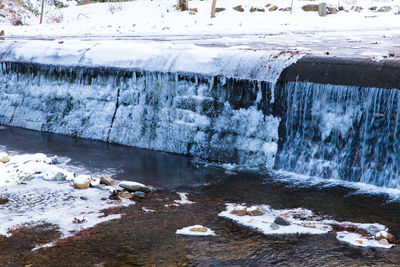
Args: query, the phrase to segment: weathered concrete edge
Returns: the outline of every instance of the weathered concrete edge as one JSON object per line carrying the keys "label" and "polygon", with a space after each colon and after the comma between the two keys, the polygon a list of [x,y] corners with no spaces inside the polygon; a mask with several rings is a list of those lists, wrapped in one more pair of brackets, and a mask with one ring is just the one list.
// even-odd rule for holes
{"label": "weathered concrete edge", "polygon": [[336,57],[306,56],[299,60],[283,70],[278,80],[282,82],[309,82],[322,84],[345,85],[363,87],[372,87],[389,89],[400,88],[400,60],[396,59],[386,59],[378,61],[374,61],[370,59],[362,58]]}

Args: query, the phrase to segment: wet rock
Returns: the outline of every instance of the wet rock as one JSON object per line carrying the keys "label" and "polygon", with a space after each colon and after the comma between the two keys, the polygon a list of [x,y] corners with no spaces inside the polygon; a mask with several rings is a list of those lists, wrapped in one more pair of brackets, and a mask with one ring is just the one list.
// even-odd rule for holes
{"label": "wet rock", "polygon": [[334,7],[329,7],[328,10],[328,14],[337,14],[337,9]]}
{"label": "wet rock", "polygon": [[84,200],[88,200],[88,197],[84,196],[81,196],[80,199]]}
{"label": "wet rock", "polygon": [[304,5],[302,8],[302,10],[307,12],[312,11],[318,11],[318,5],[314,4],[307,4],[309,5]]}
{"label": "wet rock", "polygon": [[139,198],[145,198],[146,196],[144,192],[140,191],[135,191],[133,195],[134,197]]}
{"label": "wet rock", "polygon": [[194,227],[189,229],[191,230],[189,231],[196,232],[207,232],[207,229],[203,227]]}
{"label": "wet rock", "polygon": [[2,157],[1,156],[0,162],[4,163],[4,164],[9,162],[10,161],[10,157],[7,155]]}
{"label": "wet rock", "polygon": [[137,191],[141,191],[146,193],[150,192],[150,187],[147,186],[140,183],[128,181],[123,181],[121,182],[120,182],[119,186],[129,191],[133,192]]}
{"label": "wet rock", "polygon": [[245,216],[247,213],[247,208],[245,208],[241,210],[236,210],[236,209],[231,211],[230,214],[236,215],[239,216]]}
{"label": "wet rock", "polygon": [[273,6],[268,9],[270,12],[275,11],[278,9],[278,6],[275,5]]}
{"label": "wet rock", "polygon": [[247,213],[247,215],[254,216],[261,216],[265,214],[260,208],[259,208],[252,210],[248,210]]}
{"label": "wet rock", "polygon": [[57,157],[53,157],[52,159],[51,157],[51,161],[50,164],[59,164],[60,163]]}
{"label": "wet rock", "polygon": [[105,175],[107,176],[102,176],[100,179],[100,184],[103,184],[108,186],[113,185],[116,183],[115,180],[110,177],[111,176]]}
{"label": "wet rock", "polygon": [[244,8],[240,5],[233,7],[234,10],[240,12],[244,12]]}
{"label": "wet rock", "polygon": [[302,224],[304,226],[302,227],[311,228],[316,228],[316,224],[311,222],[307,222]]}
{"label": "wet rock", "polygon": [[281,217],[282,216],[277,216],[274,221],[274,223],[278,225],[287,226],[291,225],[290,221],[285,218]]}
{"label": "wet rock", "polygon": [[79,176],[74,178],[73,183],[74,188],[79,189],[88,189],[91,181],[90,176],[86,175],[81,175]]}
{"label": "wet rock", "polygon": [[99,185],[100,185],[100,179],[98,178],[91,178],[90,185],[91,187],[95,187]]}
{"label": "wet rock", "polygon": [[395,239],[395,237],[391,234],[385,231],[381,231],[379,232],[375,235],[375,239],[378,240],[385,239],[391,242],[393,242]]}
{"label": "wet rock", "polygon": [[9,201],[9,199],[7,198],[0,197],[0,205],[3,205],[8,203]]}
{"label": "wet rock", "polygon": [[280,228],[276,223],[272,223],[270,226],[271,229],[274,230],[278,230]]}
{"label": "wet rock", "polygon": [[383,239],[385,238],[379,240],[379,244],[384,245],[389,245],[390,244],[387,239]]}
{"label": "wet rock", "polygon": [[224,8],[216,8],[215,11],[216,13],[221,12],[227,10]]}
{"label": "wet rock", "polygon": [[83,223],[87,221],[84,217],[80,218],[76,218],[76,216],[73,221],[73,223],[78,224],[79,224]]}
{"label": "wet rock", "polygon": [[58,172],[55,176],[50,179],[53,181],[61,181],[65,180],[66,176],[66,174],[65,176],[62,172]]}
{"label": "wet rock", "polygon": [[115,190],[112,192],[111,193],[109,197],[109,200],[115,200],[119,201],[120,200],[119,193],[117,190]]}
{"label": "wet rock", "polygon": [[384,6],[382,7],[381,7],[376,11],[381,12],[389,12],[392,8],[389,6]]}
{"label": "wet rock", "polygon": [[280,8],[279,11],[288,12],[286,11],[291,11],[291,7],[286,7],[284,8]]}
{"label": "wet rock", "polygon": [[119,194],[120,198],[127,198],[128,199],[132,197],[130,193],[128,191],[124,190]]}
{"label": "wet rock", "polygon": [[155,210],[150,209],[143,207],[142,206],[142,211],[146,213],[157,213],[157,211]]}

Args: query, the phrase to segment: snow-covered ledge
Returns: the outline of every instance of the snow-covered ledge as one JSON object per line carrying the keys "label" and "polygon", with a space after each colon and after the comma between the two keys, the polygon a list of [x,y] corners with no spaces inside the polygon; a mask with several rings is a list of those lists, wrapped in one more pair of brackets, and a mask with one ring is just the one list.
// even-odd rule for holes
{"label": "snow-covered ledge", "polygon": [[203,47],[190,44],[175,44],[171,42],[105,41],[72,41],[5,41],[0,43],[0,60],[1,64],[0,81],[0,123],[34,130],[45,131],[139,147],[201,157],[209,160],[269,168],[273,166],[278,144],[278,128],[281,119],[274,112],[274,86],[283,69],[302,57],[299,53],[274,51],[256,51],[240,48]]}

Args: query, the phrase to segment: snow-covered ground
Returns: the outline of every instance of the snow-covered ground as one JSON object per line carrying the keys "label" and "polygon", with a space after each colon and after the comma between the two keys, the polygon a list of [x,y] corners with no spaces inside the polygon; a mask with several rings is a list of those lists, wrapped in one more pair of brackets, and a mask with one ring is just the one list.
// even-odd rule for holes
{"label": "snow-covered ground", "polygon": [[[70,7],[60,9],[49,7],[42,25],[38,25],[39,16],[26,17],[24,23],[29,25],[16,27],[8,25],[3,25],[7,35],[49,36],[54,35],[160,35],[181,34],[185,35],[210,34],[270,34],[294,32],[379,30],[400,29],[400,25],[395,22],[400,20],[399,9],[400,3],[396,0],[341,0],[293,1],[293,12],[286,11],[291,5],[291,0],[254,0],[250,1],[236,0],[217,0],[217,7],[226,9],[217,13],[216,18],[210,18],[211,1],[203,1],[197,0],[189,1],[189,8],[195,8],[197,12],[183,11],[177,11],[175,7],[176,1],[157,0],[153,1],[143,0],[129,2],[117,3],[101,3],[85,5],[77,5],[72,1],[68,2]],[[319,17],[316,11],[304,11],[302,7],[310,4],[314,5],[325,1],[329,7],[338,9],[337,14],[331,14],[325,17]],[[240,5],[244,12],[232,9]],[[38,3],[34,1],[33,6],[38,11]],[[276,5],[277,10],[272,11]]]}
{"label": "snow-covered ground", "polygon": [[[75,189],[72,185],[72,180],[78,180],[86,175],[81,175],[74,179],[75,171],[67,168],[65,158],[62,162],[56,157],[49,157],[43,154],[25,154],[7,153],[0,147],[0,235],[11,236],[16,229],[49,223],[58,228],[61,234],[61,238],[72,236],[81,230],[89,228],[102,222],[120,218],[122,214],[114,214],[106,216],[103,212],[104,209],[133,204],[135,202],[124,199],[122,201],[109,200],[109,190],[113,190],[113,187]],[[86,172],[80,168],[79,172]]]}

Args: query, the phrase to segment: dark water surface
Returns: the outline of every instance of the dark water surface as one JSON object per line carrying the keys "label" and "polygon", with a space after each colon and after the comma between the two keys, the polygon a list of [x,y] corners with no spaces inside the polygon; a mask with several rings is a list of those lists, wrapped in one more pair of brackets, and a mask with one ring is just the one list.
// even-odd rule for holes
{"label": "dark water surface", "polygon": [[[363,265],[398,266],[400,262],[400,202],[391,200],[387,195],[355,194],[355,189],[338,186],[324,187],[318,186],[300,187],[288,182],[277,181],[274,175],[249,171],[227,172],[221,168],[208,166],[195,159],[164,153],[132,148],[13,128],[1,128],[0,133],[0,145],[9,150],[27,153],[42,153],[71,158],[70,164],[82,166],[91,171],[97,172],[115,170],[117,178],[133,180],[156,186],[160,190],[150,193],[147,198],[128,208],[121,208],[124,214],[120,220],[106,222],[84,231],[54,247],[32,252],[36,244],[52,240],[57,236],[57,231],[48,226],[22,230],[8,238],[0,237],[0,266],[90,266],[131,266],[153,264],[160,266],[181,265],[224,266],[359,266]],[[380,223],[387,225],[396,238],[396,246],[390,250],[370,248],[356,248],[338,241],[335,234],[315,235],[289,235],[267,236],[217,216],[228,202],[254,204],[267,204],[276,209],[304,207],[318,214],[340,221]],[[176,229],[200,223],[215,230],[217,237],[195,237],[179,236],[175,234]],[[175,191],[186,191],[196,204],[179,207],[164,207],[178,197]],[[143,213],[142,207],[157,210],[155,214]]]}

